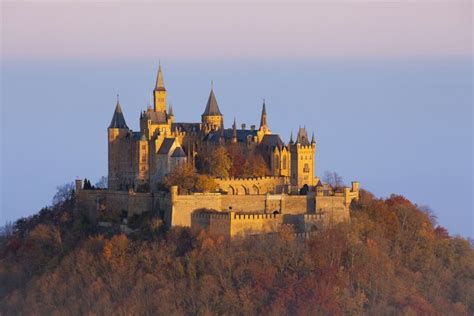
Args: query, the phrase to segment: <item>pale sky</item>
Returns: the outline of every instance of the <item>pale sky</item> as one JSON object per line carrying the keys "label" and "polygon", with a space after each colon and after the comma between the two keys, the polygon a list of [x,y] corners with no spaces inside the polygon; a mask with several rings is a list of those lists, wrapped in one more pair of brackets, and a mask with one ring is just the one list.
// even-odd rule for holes
{"label": "pale sky", "polygon": [[472,54],[472,1],[374,1],[370,2],[354,1],[338,1],[306,3],[258,1],[242,4],[223,2],[194,2],[181,0],[176,3],[150,2],[63,2],[2,2],[2,52],[4,60],[17,59],[80,59],[165,58],[259,58],[263,57],[280,58],[302,58],[323,56],[338,57],[349,57],[466,56]]}
{"label": "pale sky", "polygon": [[238,122],[258,123],[262,99],[266,99],[270,128],[285,140],[302,125],[315,132],[318,143],[316,173],[320,176],[326,171],[337,171],[347,183],[359,179],[362,187],[383,198],[394,192],[402,194],[417,204],[429,206],[451,233],[474,237],[473,170],[473,108],[472,1],[374,1],[340,0],[309,2],[254,0],[209,2],[185,0],[161,1],[27,1],[4,2],[0,1],[1,52],[0,77],[1,125],[0,224],[33,214],[50,203],[58,185],[73,181],[77,177],[96,180],[107,173],[107,127],[110,122],[118,93],[128,126],[137,129],[139,114],[150,100],[159,58],[164,68],[166,86],[178,121],[199,121],[213,80],[218,103],[228,125],[235,116]]}

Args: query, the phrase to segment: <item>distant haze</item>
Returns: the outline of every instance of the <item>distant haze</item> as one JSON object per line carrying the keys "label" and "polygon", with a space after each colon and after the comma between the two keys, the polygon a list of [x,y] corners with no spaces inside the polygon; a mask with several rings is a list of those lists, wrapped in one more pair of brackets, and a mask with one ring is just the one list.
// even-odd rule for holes
{"label": "distant haze", "polygon": [[471,52],[472,22],[472,1],[408,1],[373,1],[369,2],[351,1],[320,2],[306,3],[257,1],[251,4],[185,1],[180,3],[132,2],[92,2],[88,3],[42,2],[35,3],[3,2],[3,54],[6,59],[20,59],[27,58],[55,60],[59,58],[89,59],[146,58],[234,58],[253,57],[268,58],[283,57],[290,58],[324,56],[330,57],[341,56],[345,57],[364,56],[389,57],[398,56],[467,56]]}
{"label": "distant haze", "polygon": [[291,4],[287,3],[269,4],[266,0],[254,5],[204,3],[196,6],[181,0],[179,4],[125,3],[2,3],[2,59],[1,72],[2,138],[1,211],[0,224],[32,214],[51,201],[56,185],[86,177],[94,181],[107,173],[107,151],[106,128],[110,122],[118,92],[128,126],[136,130],[140,111],[150,102],[158,60],[162,63],[169,100],[173,105],[177,121],[199,121],[213,79],[218,102],[229,127],[235,115],[237,123],[258,124],[262,98],[266,99],[270,128],[287,142],[301,124],[317,136],[316,173],[321,176],[325,170],[336,170],[346,181],[359,180],[362,186],[378,196],[400,193],[418,204],[429,206],[438,216],[439,222],[453,233],[474,237],[473,179],[472,2],[367,2],[347,1]]}

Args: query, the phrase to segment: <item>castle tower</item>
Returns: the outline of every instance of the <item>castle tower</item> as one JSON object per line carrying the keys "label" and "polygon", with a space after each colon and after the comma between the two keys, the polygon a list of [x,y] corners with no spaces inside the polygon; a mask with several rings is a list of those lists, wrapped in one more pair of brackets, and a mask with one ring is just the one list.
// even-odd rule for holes
{"label": "castle tower", "polygon": [[313,135],[311,142],[309,141],[306,129],[300,127],[297,136],[296,142],[293,142],[292,136],[289,144],[291,157],[291,185],[301,188],[305,185],[311,186],[315,185],[314,180],[314,170],[316,150],[316,143]]}
{"label": "castle tower", "polygon": [[156,82],[154,92],[153,90],[154,100],[154,111],[157,112],[166,112],[166,102],[167,92],[164,85],[163,72],[162,74],[161,64],[159,64],[159,65]]}
{"label": "castle tower", "polygon": [[211,85],[211,90],[204,113],[202,115],[202,119],[203,129],[205,133],[215,130],[219,130],[223,128],[223,116],[219,109],[217,101],[212,87]]}
{"label": "castle tower", "polygon": [[129,132],[129,129],[125,121],[119,101],[118,95],[117,97],[117,104],[110,124],[108,128],[108,188],[112,190],[118,190],[120,186],[120,181],[119,176],[125,173],[124,167],[127,163],[124,159],[128,158],[123,154],[124,146],[126,146],[124,140]]}
{"label": "castle tower", "polygon": [[260,121],[260,127],[258,131],[257,130],[257,135],[258,143],[260,143],[263,139],[264,136],[267,135],[271,134],[271,132],[268,126],[267,121],[267,116],[265,100],[263,100],[261,116]]}

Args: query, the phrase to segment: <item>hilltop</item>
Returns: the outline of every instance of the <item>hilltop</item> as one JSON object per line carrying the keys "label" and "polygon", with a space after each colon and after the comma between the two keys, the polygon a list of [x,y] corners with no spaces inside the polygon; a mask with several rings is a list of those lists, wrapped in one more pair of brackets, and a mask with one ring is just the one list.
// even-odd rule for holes
{"label": "hilltop", "polygon": [[401,196],[393,195],[386,199],[378,199],[366,191],[361,191],[359,200],[351,202],[351,223],[341,223],[316,232],[308,239],[298,239],[290,230],[274,234],[231,239],[188,228],[166,228],[158,214],[151,212],[135,218],[129,225],[136,230],[127,236],[111,228],[100,228],[80,212],[73,212],[75,205],[74,194],[62,197],[54,206],[43,209],[32,217],[19,220],[2,236],[0,254],[0,314],[293,314],[439,314],[472,315],[474,311],[474,248],[465,238],[450,236],[444,228],[436,224],[435,218]]}

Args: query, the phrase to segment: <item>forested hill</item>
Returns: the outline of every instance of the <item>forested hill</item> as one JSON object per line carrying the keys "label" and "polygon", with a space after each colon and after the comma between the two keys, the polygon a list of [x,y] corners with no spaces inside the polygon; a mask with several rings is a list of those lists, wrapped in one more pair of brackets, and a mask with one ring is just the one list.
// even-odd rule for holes
{"label": "forested hill", "polygon": [[434,219],[401,196],[393,196],[384,200],[374,198],[369,192],[362,192],[360,201],[353,204],[350,224],[342,224],[317,233],[308,240],[296,240],[291,232],[229,241],[224,238],[186,229],[164,230],[161,220],[153,213],[137,219],[133,223],[138,232],[127,236],[113,231],[99,230],[79,214],[73,214],[73,196],[42,210],[31,218],[19,220],[2,234],[0,254],[0,315],[23,314],[65,315],[88,314],[115,315],[227,314],[267,314],[278,315],[339,314],[474,315],[474,248],[467,239],[450,236],[444,228],[436,225]]}

